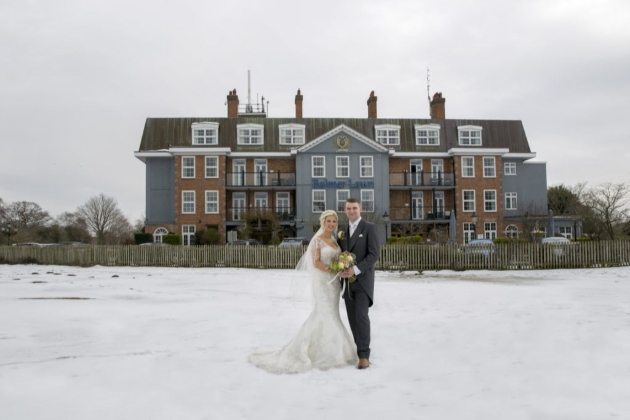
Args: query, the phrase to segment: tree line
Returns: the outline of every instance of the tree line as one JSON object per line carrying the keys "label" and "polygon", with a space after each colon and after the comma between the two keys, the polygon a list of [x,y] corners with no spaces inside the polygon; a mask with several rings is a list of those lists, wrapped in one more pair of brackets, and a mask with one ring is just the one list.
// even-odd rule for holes
{"label": "tree line", "polygon": [[630,186],[626,183],[613,183],[607,182],[589,188],[586,183],[581,183],[571,186],[560,184],[548,188],[548,206],[554,215],[570,216],[581,222],[583,235],[594,240],[602,240],[627,239],[630,235]]}
{"label": "tree line", "polygon": [[87,244],[109,245],[134,243],[133,236],[134,232],[142,232],[144,224],[140,218],[133,226],[120,209],[115,198],[100,194],[89,199],[73,212],[65,212],[54,218],[37,203],[25,201],[7,203],[0,197],[0,227],[2,227],[2,241],[0,245],[5,245],[9,242],[14,243],[34,242],[43,244],[67,242],[81,242]]}

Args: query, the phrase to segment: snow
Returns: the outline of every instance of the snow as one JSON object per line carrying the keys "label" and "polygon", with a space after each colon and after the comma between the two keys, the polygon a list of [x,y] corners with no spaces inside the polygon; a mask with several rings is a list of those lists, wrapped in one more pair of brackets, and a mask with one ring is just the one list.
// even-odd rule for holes
{"label": "snow", "polygon": [[630,268],[501,272],[378,272],[372,318],[372,366],[366,370],[347,368],[290,375],[271,375],[246,362],[248,354],[256,347],[278,347],[288,342],[310,312],[310,300],[289,297],[290,282],[296,274],[293,270],[207,269],[4,265],[0,267],[0,419],[485,419],[630,419]]}

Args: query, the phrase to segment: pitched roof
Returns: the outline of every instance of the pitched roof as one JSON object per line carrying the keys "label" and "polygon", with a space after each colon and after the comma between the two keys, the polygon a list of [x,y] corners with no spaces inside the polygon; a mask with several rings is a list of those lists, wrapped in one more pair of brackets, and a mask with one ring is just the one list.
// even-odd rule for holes
{"label": "pitched roof", "polygon": [[[140,145],[139,151],[147,151],[165,149],[172,147],[193,147],[191,127],[192,123],[207,122],[219,122],[219,140],[217,146],[205,146],[195,145],[194,147],[228,147],[234,152],[288,152],[297,145],[279,145],[279,124],[305,124],[306,143],[317,139],[342,124],[375,142],[375,125],[400,125],[400,146],[386,146],[400,152],[447,152],[450,148],[463,147],[480,148],[476,146],[459,146],[458,141],[458,127],[469,125],[482,127],[482,148],[508,148],[511,153],[531,153],[523,125],[520,120],[475,120],[453,119],[402,119],[332,118],[250,118],[246,117],[229,118],[147,118]],[[237,128],[238,124],[262,124],[264,128],[264,145],[237,145]],[[436,146],[417,146],[415,140],[415,128],[417,124],[436,124],[440,126],[440,144]]]}

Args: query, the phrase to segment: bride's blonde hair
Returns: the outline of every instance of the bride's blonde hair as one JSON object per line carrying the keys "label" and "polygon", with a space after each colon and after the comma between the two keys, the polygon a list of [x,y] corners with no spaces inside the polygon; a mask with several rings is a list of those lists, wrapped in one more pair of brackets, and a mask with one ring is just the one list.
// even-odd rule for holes
{"label": "bride's blonde hair", "polygon": [[320,227],[324,228],[323,227],[323,223],[324,225],[325,219],[329,216],[334,216],[337,221],[338,221],[338,217],[337,213],[333,210],[326,210],[322,212],[319,219],[320,223]]}

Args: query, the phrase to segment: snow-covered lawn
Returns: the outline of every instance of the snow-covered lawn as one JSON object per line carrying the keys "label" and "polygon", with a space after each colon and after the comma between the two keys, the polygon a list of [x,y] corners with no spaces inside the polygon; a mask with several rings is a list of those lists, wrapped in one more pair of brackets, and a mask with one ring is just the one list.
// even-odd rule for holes
{"label": "snow-covered lawn", "polygon": [[290,339],[310,313],[310,300],[287,297],[293,270],[207,269],[104,267],[85,268],[26,265],[0,266],[0,420],[42,419],[318,419],[502,419],[589,419],[630,419],[630,268],[507,272],[378,272],[372,318],[372,367],[365,371],[349,368],[292,375],[272,375],[256,368],[246,361],[253,347],[280,347]]}

